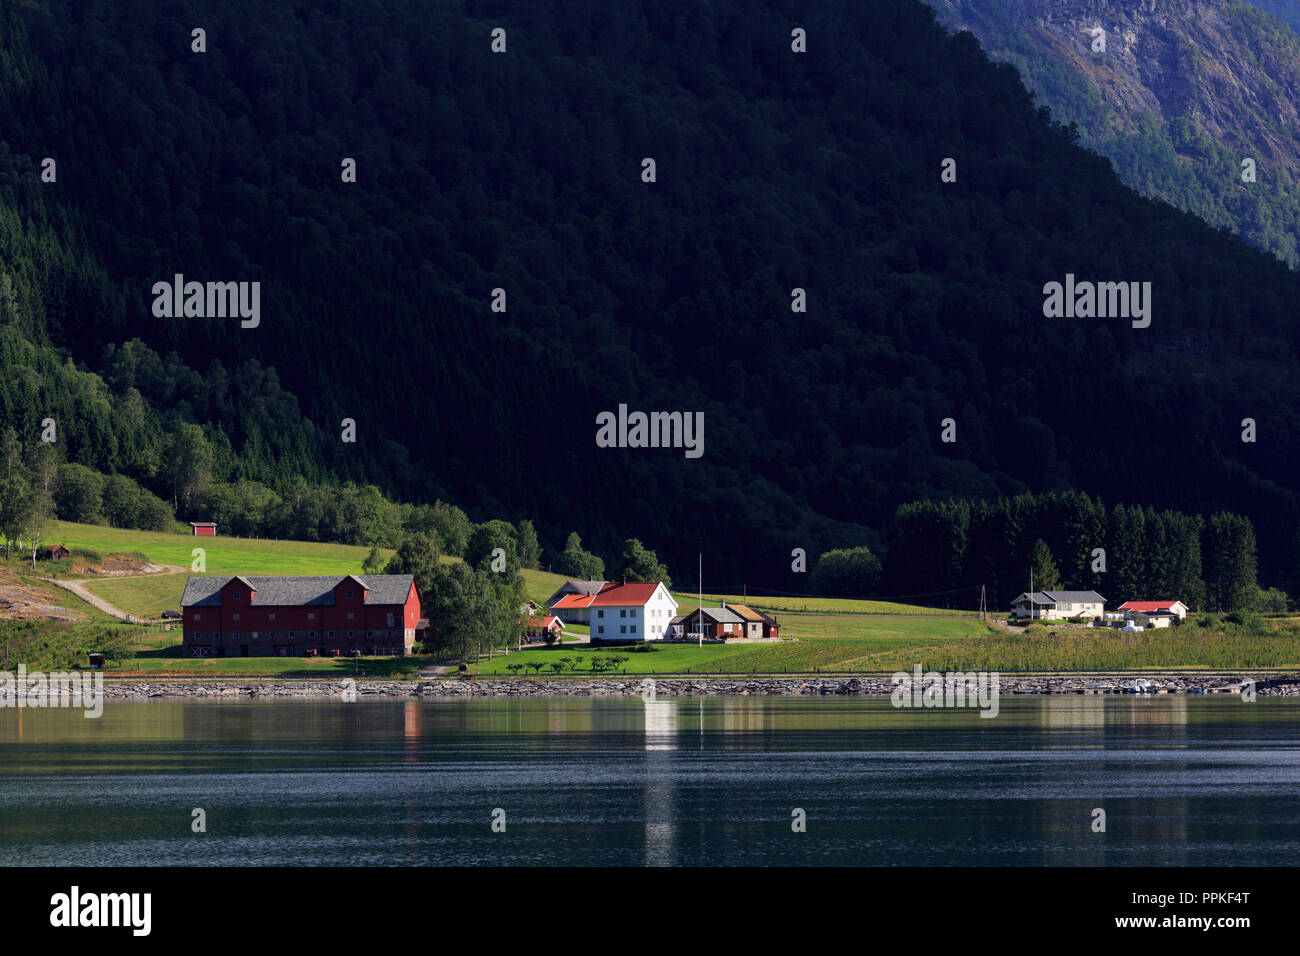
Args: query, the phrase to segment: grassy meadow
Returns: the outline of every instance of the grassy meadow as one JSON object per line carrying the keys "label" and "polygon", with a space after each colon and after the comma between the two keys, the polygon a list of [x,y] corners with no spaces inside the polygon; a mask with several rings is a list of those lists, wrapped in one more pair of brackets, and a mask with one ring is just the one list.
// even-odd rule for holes
{"label": "grassy meadow", "polygon": [[[661,644],[641,653],[615,647],[595,650],[574,643],[502,653],[470,666],[473,675],[594,675],[593,658],[623,657],[614,674],[878,673],[909,669],[1031,671],[1220,668],[1300,668],[1300,618],[1256,619],[1233,624],[1216,618],[1192,619],[1177,628],[1125,635],[1113,630],[1034,626],[1021,635],[983,624],[971,611],[923,608],[886,602],[790,597],[750,597],[706,594],[705,605],[747,603],[779,618],[783,642],[721,645]],[[156,563],[189,567],[195,546],[205,549],[206,574],[359,574],[367,548],[306,542],[193,536],[134,531],[58,522],[46,540],[100,556],[134,555]],[[359,664],[349,659],[268,658],[193,660],[180,657],[180,629],[134,628],[136,659],[113,665],[113,669],[142,674],[215,675],[348,676]],[[148,618],[178,607],[189,571],[122,577],[85,577],[88,588],[121,608]],[[70,561],[39,563],[36,572],[16,559],[6,564],[23,582],[50,590],[53,602],[84,614],[87,629],[113,620],[69,593],[39,582],[37,576],[67,576],[79,558]],[[369,676],[412,674],[432,659],[362,658],[358,667]],[[565,579],[542,571],[524,571],[528,598],[541,604]],[[699,597],[680,591],[674,594],[683,612],[697,605]],[[79,640],[63,631],[58,647],[72,647]],[[585,636],[587,626],[569,625],[569,630]]]}

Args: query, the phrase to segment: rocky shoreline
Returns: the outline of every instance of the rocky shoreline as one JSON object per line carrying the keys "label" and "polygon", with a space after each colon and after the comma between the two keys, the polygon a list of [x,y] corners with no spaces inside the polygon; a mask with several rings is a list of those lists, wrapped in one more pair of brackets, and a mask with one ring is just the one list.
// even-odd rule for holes
{"label": "rocky shoreline", "polygon": [[[516,679],[330,680],[315,679],[247,680],[236,679],[195,681],[168,679],[141,680],[113,679],[104,681],[104,694],[107,699],[312,699],[339,698],[354,692],[356,699],[390,698],[641,697],[647,693],[646,678],[529,680]],[[1300,675],[1255,676],[1246,673],[1185,676],[1090,675],[1086,676],[1001,676],[999,695],[1240,694],[1244,681],[1254,679],[1257,697],[1300,697]],[[654,678],[654,697],[845,696],[888,696],[894,686],[890,677],[753,677],[749,678]],[[1146,680],[1145,690],[1137,689]]]}

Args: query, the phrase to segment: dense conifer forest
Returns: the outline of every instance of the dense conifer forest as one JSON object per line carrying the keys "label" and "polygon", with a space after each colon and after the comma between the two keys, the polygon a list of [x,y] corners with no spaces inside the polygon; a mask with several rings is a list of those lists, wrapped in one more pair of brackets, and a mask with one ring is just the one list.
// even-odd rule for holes
{"label": "dense conifer forest", "polygon": [[[789,553],[864,546],[885,557],[883,585],[906,593],[985,582],[976,547],[946,571],[906,553],[907,502],[953,498],[988,503],[1021,495],[1086,494],[1113,516],[1172,512],[1204,522],[1233,511],[1254,522],[1263,584],[1286,584],[1300,512],[1296,497],[1300,275],[1224,230],[1134,193],[1029,96],[1014,68],[991,64],[971,35],[948,35],[919,0],[640,3],[632,13],[599,0],[278,3],[259,0],[158,5],[37,0],[0,7],[0,415],[22,468],[4,478],[45,487],[59,516],[159,528],[176,518],[218,520],[236,532],[396,546],[406,530],[437,531],[444,551],[464,552],[471,522],[533,520],[544,563],[560,564],[570,531],[582,535],[573,568],[639,537],[681,581],[703,550],[713,579],[803,590]],[[674,449],[597,449],[595,416],[620,405],[705,413],[705,454],[693,461]],[[1151,281],[1152,321],[1044,318],[1043,286],[1069,274],[1097,281]],[[201,281],[261,281],[261,320],[154,317],[151,287],[178,274]],[[47,418],[58,427],[53,452],[36,451]],[[807,29],[808,54],[791,54],[792,27]],[[1019,590],[1014,568],[996,568],[998,587]],[[490,31],[507,29],[507,53],[491,53]],[[191,52],[191,28],[206,29],[207,53]],[[1257,421],[1258,441],[1242,442],[1243,418]],[[357,182],[341,181],[343,159],[356,159]],[[56,159],[57,181],[42,182],[43,158]],[[643,158],[655,158],[656,182],[641,181]],[[794,288],[806,290],[807,312],[791,311]],[[344,418],[355,421],[356,443],[340,441]],[[947,157],[956,159],[956,182],[939,178]],[[490,308],[496,288],[506,290],[506,312]],[[951,417],[957,441],[940,440]]]}

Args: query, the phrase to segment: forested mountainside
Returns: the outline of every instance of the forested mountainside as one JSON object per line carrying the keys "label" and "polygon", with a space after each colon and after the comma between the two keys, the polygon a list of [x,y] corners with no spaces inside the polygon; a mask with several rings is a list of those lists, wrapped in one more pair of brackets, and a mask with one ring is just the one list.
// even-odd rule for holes
{"label": "forested mountainside", "polygon": [[[1279,255],[1294,268],[1300,258],[1300,35],[1256,6],[1284,16],[1300,8],[1293,1],[1251,4],[1238,0],[927,0],[950,28],[971,30],[992,57],[1016,65],[1027,85],[1060,122],[1077,124],[1082,144],[1110,158],[1124,182],[1144,194],[1170,202]],[[1253,161],[1249,182],[1243,180],[1243,161]]]}
{"label": "forested mountainside", "polygon": [[1254,6],[1265,11],[1289,25],[1294,29],[1300,29],[1300,3],[1295,0],[1247,0]]}
{"label": "forested mountainside", "polygon": [[[1135,193],[1032,100],[1013,68],[991,64],[971,34],[950,35],[919,0],[610,5],[596,0],[510,0],[494,3],[183,1],[166,5],[34,0],[0,7],[0,410],[30,444],[53,415],[68,459],[129,476],[165,498],[181,423],[198,424],[213,450],[215,480],[256,479],[282,494],[294,479],[367,481],[406,500],[450,499],[478,517],[535,518],[544,547],[556,551],[570,529],[606,555],[634,534],[676,568],[708,553],[711,577],[798,588],[789,551],[866,543],[876,549],[896,505],[916,498],[1081,490],[1110,501],[1204,513],[1226,508],[1251,515],[1260,533],[1262,578],[1276,577],[1297,524],[1297,275],[1229,233]],[[624,403],[632,409],[703,411],[705,452],[696,460],[675,449],[597,448],[595,417]],[[154,317],[151,287],[179,273],[189,281],[261,281],[261,320]],[[1044,317],[1044,283],[1087,280],[1151,283],[1151,321]],[[1258,420],[1258,443],[1242,442],[1242,418]],[[807,53],[791,52],[792,28],[807,30]],[[339,441],[343,418],[356,420],[356,444]],[[41,182],[43,158],[57,160],[57,182]],[[791,311],[792,289],[806,289],[807,312]],[[191,52],[193,28],[206,29],[206,53]],[[505,29],[507,52],[492,53],[490,32]],[[943,159],[956,159],[956,182],[940,181]],[[656,160],[656,182],[642,181],[643,158]],[[957,442],[941,441],[943,419],[954,419]],[[346,157],[356,159],[356,183],[339,175]],[[495,288],[506,290],[507,312],[491,310]]]}

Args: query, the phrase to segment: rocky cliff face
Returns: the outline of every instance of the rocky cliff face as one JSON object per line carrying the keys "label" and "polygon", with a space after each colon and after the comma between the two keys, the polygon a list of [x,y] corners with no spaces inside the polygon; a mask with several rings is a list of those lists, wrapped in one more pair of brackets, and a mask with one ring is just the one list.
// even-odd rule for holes
{"label": "rocky cliff face", "polygon": [[[1110,158],[1126,184],[1145,194],[1168,201],[1277,254],[1295,268],[1300,261],[1300,36],[1282,21],[1240,0],[926,0],[949,29],[971,31],[991,57],[1015,64],[1027,84],[1060,122],[1078,124],[1082,144]],[[1258,0],[1273,11],[1300,23],[1300,0]],[[1243,160],[1253,160],[1253,183],[1243,179]]]}
{"label": "rocky cliff face", "polygon": [[[1268,19],[1231,0],[936,0],[932,4],[947,24],[971,30],[993,56],[1002,55],[1008,46],[1007,27],[1089,81],[1105,102],[1126,116],[1145,110],[1167,125],[1184,119],[1235,152],[1255,158],[1260,166],[1272,164],[1286,169],[1293,178],[1300,170],[1300,39],[1293,32],[1268,30]],[[1191,149],[1186,158],[1201,160]],[[1104,52],[1098,48],[1104,30]],[[1060,116],[1063,121],[1084,117]]]}

